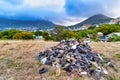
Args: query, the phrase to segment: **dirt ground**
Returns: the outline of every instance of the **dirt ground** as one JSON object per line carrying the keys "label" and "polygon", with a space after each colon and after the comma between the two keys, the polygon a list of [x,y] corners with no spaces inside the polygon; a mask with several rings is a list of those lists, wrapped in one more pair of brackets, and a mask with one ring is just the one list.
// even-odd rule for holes
{"label": "dirt ground", "polygon": [[[54,46],[58,44],[58,42],[49,41],[35,40],[31,40],[27,41],[19,40],[1,40],[0,43],[0,80],[83,80],[78,75],[74,73],[70,76],[68,76],[66,72],[62,71],[61,75],[57,76],[56,77],[56,73],[55,69],[50,66],[44,65],[43,65],[35,59],[35,56],[41,51],[43,51],[48,48]],[[108,68],[109,74],[109,76],[114,76],[119,77],[120,75],[120,60],[116,59],[114,56],[115,54],[120,53],[120,42],[91,42],[90,45],[93,49],[98,51],[99,52],[104,54],[104,56],[110,58],[114,65],[115,65],[116,69],[117,70],[113,70]],[[43,67],[48,67],[48,69],[49,69],[47,73],[40,75],[38,73],[39,69]],[[85,79],[84,80],[90,79],[88,80],[93,80],[89,78]]]}

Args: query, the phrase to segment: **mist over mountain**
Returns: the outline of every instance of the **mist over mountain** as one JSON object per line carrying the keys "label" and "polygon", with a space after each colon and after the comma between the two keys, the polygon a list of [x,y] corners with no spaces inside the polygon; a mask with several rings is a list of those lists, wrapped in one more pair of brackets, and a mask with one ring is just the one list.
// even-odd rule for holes
{"label": "mist over mountain", "polygon": [[[50,21],[41,19],[42,20],[23,20],[15,19],[17,20],[14,19],[0,18],[0,29],[11,28],[18,28],[22,29],[23,28],[32,28],[45,30],[48,29],[52,29],[56,26],[58,26],[56,24]],[[71,27],[76,27],[76,28],[80,27],[85,24],[91,24],[89,25],[98,24],[106,23],[111,22],[109,21],[113,19],[113,18],[106,16],[102,14],[96,14],[98,15],[94,15],[85,20],[84,21],[74,25],[70,26],[67,27],[73,28]]]}
{"label": "mist over mountain", "polygon": [[28,28],[27,27],[31,28],[42,29],[51,29],[55,27],[56,25],[57,27],[57,25],[49,21],[45,20],[17,20],[4,18],[0,18],[0,27],[1,29],[10,28],[22,28],[20,29],[24,28]]}

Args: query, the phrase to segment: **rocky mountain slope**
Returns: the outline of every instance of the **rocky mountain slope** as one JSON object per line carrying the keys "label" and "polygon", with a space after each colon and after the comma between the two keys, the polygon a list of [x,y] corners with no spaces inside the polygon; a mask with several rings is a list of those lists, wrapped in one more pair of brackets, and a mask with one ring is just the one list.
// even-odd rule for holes
{"label": "rocky mountain slope", "polygon": [[98,24],[107,23],[113,18],[111,18],[102,14],[99,14],[92,16],[82,22],[72,26],[68,26],[71,27],[76,27],[76,28],[80,27],[85,24],[92,24],[90,25],[94,24]]}

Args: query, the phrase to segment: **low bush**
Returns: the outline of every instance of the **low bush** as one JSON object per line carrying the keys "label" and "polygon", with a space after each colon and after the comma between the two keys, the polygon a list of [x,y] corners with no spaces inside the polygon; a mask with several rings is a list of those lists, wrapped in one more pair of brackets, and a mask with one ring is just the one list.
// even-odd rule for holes
{"label": "low bush", "polygon": [[22,39],[26,40],[30,39],[34,39],[33,34],[33,33],[26,31],[19,30],[13,29],[9,29],[11,30],[4,30],[0,32],[0,39]]}
{"label": "low bush", "polygon": [[109,37],[108,40],[110,42],[120,41],[120,36],[118,36],[114,34],[114,35],[111,36],[113,37]]}
{"label": "low bush", "polygon": [[13,37],[13,39],[21,39],[25,40],[34,39],[34,37],[32,33],[31,32],[23,31],[22,32],[16,33]]}
{"label": "low bush", "polygon": [[120,53],[117,53],[117,55],[116,53],[114,57],[120,60]]}

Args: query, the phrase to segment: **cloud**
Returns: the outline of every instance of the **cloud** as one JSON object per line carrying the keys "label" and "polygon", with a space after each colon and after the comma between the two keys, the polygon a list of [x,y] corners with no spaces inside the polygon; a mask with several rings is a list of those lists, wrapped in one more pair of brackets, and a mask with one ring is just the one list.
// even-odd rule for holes
{"label": "cloud", "polygon": [[32,20],[33,18],[37,19],[35,18],[41,19],[41,18],[49,20],[48,19],[54,20],[53,19],[58,17],[56,16],[60,16],[62,13],[64,16],[65,11],[64,13],[64,9],[65,1],[63,0],[1,0],[0,3],[1,7],[0,8],[0,16],[5,17],[19,18],[23,18],[25,17],[29,19],[30,19],[30,16]]}
{"label": "cloud", "polygon": [[17,5],[22,4],[23,0],[0,0],[3,2],[8,3],[13,5]]}
{"label": "cloud", "polygon": [[119,12],[120,4],[120,0],[66,0],[66,3],[65,8],[68,15],[72,16],[83,17],[87,17],[91,16],[95,14],[99,14],[99,13],[114,17],[120,16],[120,10]]}
{"label": "cloud", "polygon": [[49,7],[53,6],[58,8],[59,7],[63,7],[65,2],[64,0],[24,0],[24,5],[32,7]]}
{"label": "cloud", "polygon": [[0,0],[0,17],[3,17],[15,19],[25,19],[23,20],[32,19],[30,20],[37,19],[43,19],[52,21],[59,24],[68,25],[70,24],[71,25],[79,22],[95,14],[101,14],[99,13],[112,17],[119,17],[120,15],[120,0]]}
{"label": "cloud", "polygon": [[52,21],[55,23],[59,25],[66,25],[64,26],[74,25],[81,22],[82,21],[86,19],[87,18],[79,18],[67,16],[66,17],[56,20]]}

